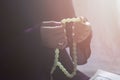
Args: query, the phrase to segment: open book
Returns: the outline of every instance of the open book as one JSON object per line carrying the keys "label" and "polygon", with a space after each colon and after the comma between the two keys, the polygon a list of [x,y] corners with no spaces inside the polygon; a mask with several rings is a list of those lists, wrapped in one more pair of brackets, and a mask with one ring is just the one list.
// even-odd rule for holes
{"label": "open book", "polygon": [[120,75],[109,72],[101,70],[99,70],[94,74],[93,78],[92,76],[90,80],[120,80]]}

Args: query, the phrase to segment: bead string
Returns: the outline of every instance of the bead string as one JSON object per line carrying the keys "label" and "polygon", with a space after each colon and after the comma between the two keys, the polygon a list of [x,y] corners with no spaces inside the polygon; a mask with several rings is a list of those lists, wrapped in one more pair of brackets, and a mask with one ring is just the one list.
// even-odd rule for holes
{"label": "bead string", "polygon": [[77,58],[76,53],[77,55],[76,48],[76,43],[73,43],[73,60],[74,64],[73,62],[74,68],[72,73],[69,73],[66,69],[58,59],[59,57],[59,53],[60,53],[58,48],[56,48],[55,53],[55,55],[54,64],[50,73],[51,75],[51,80],[53,80],[52,75],[56,68],[58,66],[67,77],[70,78],[74,77],[76,75],[77,67],[76,69],[77,65]]}
{"label": "bead string", "polygon": [[[73,55],[73,72],[71,73],[69,73],[59,60],[59,54],[60,52],[58,48],[55,49],[55,57],[53,66],[50,73],[51,77],[50,75],[51,79],[52,80],[53,80],[52,74],[53,74],[57,66],[58,66],[67,77],[70,78],[74,77],[76,75],[77,67],[77,44],[74,40],[73,38],[73,44],[72,42],[73,48],[73,53],[72,51]],[[81,22],[83,21],[79,18],[73,18],[71,19],[67,18],[69,19],[64,19],[61,21],[63,24],[63,26],[66,26],[66,22],[80,22],[81,20]]]}

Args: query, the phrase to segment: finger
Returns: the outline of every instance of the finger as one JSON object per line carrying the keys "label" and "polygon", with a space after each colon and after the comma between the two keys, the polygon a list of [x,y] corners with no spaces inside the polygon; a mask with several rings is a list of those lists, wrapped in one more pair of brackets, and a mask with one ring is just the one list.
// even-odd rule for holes
{"label": "finger", "polygon": [[68,44],[67,39],[62,39],[64,38],[58,40],[57,48],[62,49],[64,49],[67,45]]}
{"label": "finger", "polygon": [[63,38],[67,37],[66,36],[66,34],[62,32],[47,32],[47,34],[46,35],[48,39],[51,39],[55,40]]}
{"label": "finger", "polygon": [[67,39],[66,35],[62,34],[60,35],[54,35],[53,39],[55,40],[53,41],[58,41],[59,42],[61,40],[67,40]]}
{"label": "finger", "polygon": [[49,26],[53,27],[56,26],[60,26],[61,24],[61,22],[53,21],[43,21],[41,25],[42,26]]}
{"label": "finger", "polygon": [[56,40],[63,38],[67,37],[66,36],[66,34],[62,32],[48,32],[43,34],[45,40],[46,39],[49,40],[47,39]]}
{"label": "finger", "polygon": [[75,41],[80,42],[86,39],[89,35],[91,31],[90,29],[89,31],[82,33],[83,34],[79,33],[75,34],[74,39]]}
{"label": "finger", "polygon": [[50,33],[54,34],[59,33],[63,33],[64,32],[64,28],[62,26],[58,26],[52,27],[50,26],[46,26],[41,29],[43,30],[47,33]]}
{"label": "finger", "polygon": [[52,28],[52,31],[55,32],[62,32],[63,34],[64,30],[64,26],[63,28],[62,25],[60,26],[56,26]]}
{"label": "finger", "polygon": [[86,39],[89,34],[91,30],[91,29],[88,25],[77,23],[75,23],[74,26],[75,26],[73,30],[74,30],[74,37],[73,35],[74,41],[79,42],[80,42]]}
{"label": "finger", "polygon": [[76,23],[75,25],[74,32],[75,34],[79,33],[80,34],[86,32],[90,30],[90,26],[89,28],[88,26],[84,24],[80,24]]}
{"label": "finger", "polygon": [[66,37],[66,34],[63,32],[57,32],[53,34],[54,36],[59,37]]}
{"label": "finger", "polygon": [[60,35],[56,34],[58,35],[55,34],[51,35],[53,34],[49,34],[43,39],[46,40],[48,42],[55,44],[56,44],[61,40],[65,40],[63,39],[67,40],[67,39],[65,35],[66,34],[61,33]]}

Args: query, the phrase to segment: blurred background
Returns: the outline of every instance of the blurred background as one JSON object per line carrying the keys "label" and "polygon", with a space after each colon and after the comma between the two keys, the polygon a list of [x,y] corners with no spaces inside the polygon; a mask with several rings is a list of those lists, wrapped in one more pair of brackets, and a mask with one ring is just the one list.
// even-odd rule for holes
{"label": "blurred background", "polygon": [[93,76],[98,69],[100,69],[115,73],[120,74],[120,0],[73,0],[74,5],[76,14],[78,16],[83,16],[87,17],[90,22],[92,26],[93,34],[93,36],[91,44],[92,55],[91,56],[89,59],[87,64],[78,66],[78,69],[83,72],[89,76]]}

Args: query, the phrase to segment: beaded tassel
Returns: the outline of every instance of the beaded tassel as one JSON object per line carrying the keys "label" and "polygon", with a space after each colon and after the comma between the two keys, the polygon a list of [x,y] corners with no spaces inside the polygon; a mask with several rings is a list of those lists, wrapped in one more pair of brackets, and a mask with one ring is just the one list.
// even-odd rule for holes
{"label": "beaded tassel", "polygon": [[[58,66],[67,77],[70,78],[74,77],[76,75],[77,67],[77,44],[74,40],[73,38],[73,44],[72,42],[73,48],[73,53],[72,51],[73,55],[73,62],[74,68],[72,73],[69,73],[59,60],[59,54],[60,52],[58,48],[55,49],[55,55],[54,64],[52,68],[50,73],[51,75],[51,80],[53,80],[52,75],[54,72],[57,66]],[[64,19],[60,22],[62,22],[64,27],[66,27],[66,23],[69,22],[67,23],[72,22],[81,22],[83,21],[79,18],[71,18],[73,19],[67,18],[69,19]],[[74,34],[74,33],[73,32],[73,34]]]}
{"label": "beaded tassel", "polygon": [[[74,61],[73,65],[74,63],[74,68],[72,73],[69,73],[66,69],[62,64],[63,63],[59,62],[58,57],[59,59],[59,50],[60,49],[56,48],[55,53],[54,65],[53,66],[50,74],[51,74],[51,77],[56,68],[58,66],[67,77],[70,78],[74,77],[76,75],[77,67],[77,58],[76,53],[77,55],[76,48],[76,43],[73,43],[73,63]],[[51,80],[53,80],[52,77],[51,78]]]}

